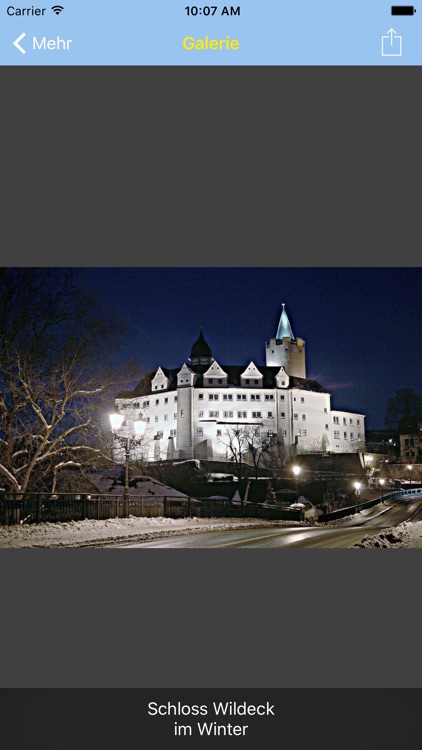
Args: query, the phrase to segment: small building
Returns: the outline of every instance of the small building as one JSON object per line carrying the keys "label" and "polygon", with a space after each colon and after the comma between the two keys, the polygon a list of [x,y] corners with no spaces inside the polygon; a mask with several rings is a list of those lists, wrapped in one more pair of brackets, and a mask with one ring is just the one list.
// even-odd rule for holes
{"label": "small building", "polygon": [[422,462],[422,420],[420,415],[403,417],[400,421],[398,429],[399,439],[400,459],[400,463],[413,464]]}

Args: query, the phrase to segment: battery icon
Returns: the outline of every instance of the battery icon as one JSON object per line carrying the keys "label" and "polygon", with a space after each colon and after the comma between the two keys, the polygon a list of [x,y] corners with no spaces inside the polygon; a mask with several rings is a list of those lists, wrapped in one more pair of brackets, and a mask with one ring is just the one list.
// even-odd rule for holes
{"label": "battery icon", "polygon": [[414,6],[392,6],[391,9],[391,14],[395,16],[407,16],[412,15],[417,12]]}

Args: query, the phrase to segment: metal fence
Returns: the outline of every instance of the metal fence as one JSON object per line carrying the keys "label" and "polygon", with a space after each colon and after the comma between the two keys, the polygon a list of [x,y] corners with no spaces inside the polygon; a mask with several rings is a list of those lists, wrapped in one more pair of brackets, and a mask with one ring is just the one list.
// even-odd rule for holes
{"label": "metal fence", "polygon": [[60,522],[79,521],[87,519],[102,520],[131,516],[138,517],[155,517],[162,516],[172,518],[198,517],[203,518],[232,518],[251,517],[272,520],[286,519],[291,520],[300,520],[300,511],[276,508],[250,503],[233,503],[229,500],[200,500],[191,497],[179,498],[160,496],[131,495],[128,507],[122,495],[93,495],[72,493],[52,495],[48,493],[5,493],[0,500],[0,525],[32,524],[44,522]]}
{"label": "metal fence", "polygon": [[422,495],[422,488],[413,488],[415,489],[401,490],[389,492],[370,500],[361,502],[355,505],[342,508],[338,510],[323,514],[319,520],[324,521],[334,520],[354,514],[364,509],[370,508],[384,500],[398,500],[402,498],[414,495]]}

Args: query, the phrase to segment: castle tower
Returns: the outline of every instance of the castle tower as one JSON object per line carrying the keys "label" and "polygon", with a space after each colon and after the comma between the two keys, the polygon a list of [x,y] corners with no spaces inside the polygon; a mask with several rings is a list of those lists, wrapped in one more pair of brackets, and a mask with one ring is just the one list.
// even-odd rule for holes
{"label": "castle tower", "polygon": [[201,367],[208,368],[213,362],[212,352],[210,347],[204,338],[201,327],[199,336],[195,343],[192,346],[191,352],[189,360],[191,365],[195,366],[196,368]]}
{"label": "castle tower", "polygon": [[283,366],[288,375],[296,377],[306,378],[305,347],[305,341],[301,338],[294,336],[287,313],[285,309],[285,304],[283,303],[281,315],[275,339],[273,338],[266,342],[266,366]]}

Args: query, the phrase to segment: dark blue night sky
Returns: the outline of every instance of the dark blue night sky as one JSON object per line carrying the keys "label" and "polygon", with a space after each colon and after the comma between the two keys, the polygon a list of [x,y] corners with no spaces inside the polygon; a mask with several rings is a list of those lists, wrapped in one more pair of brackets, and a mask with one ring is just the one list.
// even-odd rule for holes
{"label": "dark blue night sky", "polygon": [[421,268],[265,268],[261,267],[211,268],[79,268],[80,277],[111,315],[123,320],[129,326],[124,345],[125,354],[139,362],[140,374],[159,365],[170,368],[182,365],[187,359],[201,326],[215,358],[222,365],[237,364],[246,366],[252,360],[258,365],[265,364],[265,340],[275,336],[283,302],[285,303],[294,334],[305,339],[307,350],[307,376],[317,380],[332,393],[332,408],[361,412],[367,416],[367,429],[383,428],[387,399],[399,389],[408,388],[421,393]]}

